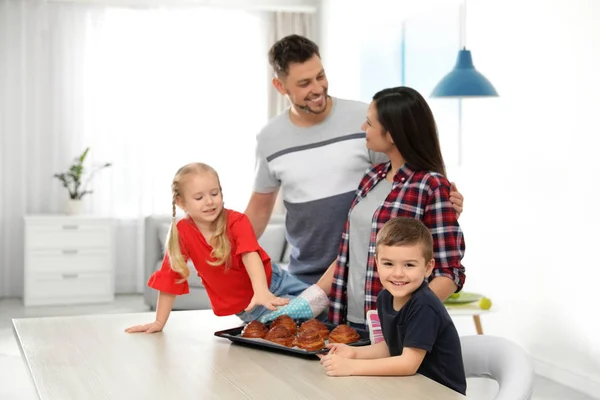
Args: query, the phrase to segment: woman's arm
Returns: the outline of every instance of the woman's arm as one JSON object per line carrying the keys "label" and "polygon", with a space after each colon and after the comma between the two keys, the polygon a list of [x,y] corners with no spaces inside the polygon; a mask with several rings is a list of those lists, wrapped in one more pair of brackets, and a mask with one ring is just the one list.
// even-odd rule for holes
{"label": "woman's arm", "polygon": [[433,239],[433,254],[435,261],[430,287],[442,301],[454,292],[461,289],[465,278],[465,271],[462,263],[465,247],[462,229],[458,223],[456,213],[450,201],[450,187],[441,183],[429,193],[422,222],[430,229]]}
{"label": "woman's arm", "polygon": [[331,290],[337,259],[337,257],[330,265],[326,271],[318,281],[315,285],[319,286],[328,296]]}
{"label": "woman's arm", "polygon": [[445,276],[438,276],[433,278],[429,284],[429,287],[436,295],[442,302],[444,301],[452,294],[457,291],[457,286],[452,279]]}

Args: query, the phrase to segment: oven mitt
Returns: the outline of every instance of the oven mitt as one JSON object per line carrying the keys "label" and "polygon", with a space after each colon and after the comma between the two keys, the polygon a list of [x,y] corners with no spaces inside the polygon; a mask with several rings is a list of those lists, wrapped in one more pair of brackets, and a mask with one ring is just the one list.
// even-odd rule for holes
{"label": "oven mitt", "polygon": [[326,293],[317,285],[313,285],[309,287],[298,296],[290,300],[290,301],[287,305],[280,307],[275,311],[270,312],[262,316],[259,320],[264,323],[269,322],[281,315],[288,315],[294,319],[311,319],[316,317],[329,307],[329,299]]}

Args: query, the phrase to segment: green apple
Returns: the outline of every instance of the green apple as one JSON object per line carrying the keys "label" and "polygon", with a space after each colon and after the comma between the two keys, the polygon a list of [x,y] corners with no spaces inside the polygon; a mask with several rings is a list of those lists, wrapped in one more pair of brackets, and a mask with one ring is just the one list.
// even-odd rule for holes
{"label": "green apple", "polygon": [[488,310],[491,308],[492,304],[492,303],[491,299],[484,297],[482,297],[479,302],[479,307],[483,310]]}
{"label": "green apple", "polygon": [[458,299],[460,297],[461,293],[462,292],[457,292],[459,293],[453,293],[448,297],[451,299]]}

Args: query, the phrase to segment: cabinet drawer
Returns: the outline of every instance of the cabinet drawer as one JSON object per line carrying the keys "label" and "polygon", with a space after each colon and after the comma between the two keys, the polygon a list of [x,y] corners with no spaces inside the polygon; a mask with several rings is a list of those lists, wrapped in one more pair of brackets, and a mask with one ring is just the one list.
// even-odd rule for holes
{"label": "cabinet drawer", "polygon": [[51,249],[41,250],[32,250],[29,254],[27,261],[27,272],[34,275],[38,273],[49,272],[63,272],[67,273],[90,272],[109,272],[112,270],[111,261],[111,256],[109,248],[101,249],[66,249],[60,250],[55,250]]}
{"label": "cabinet drawer", "polygon": [[64,299],[109,297],[113,294],[113,283],[111,274],[107,273],[39,273],[34,276],[32,276],[27,287],[27,297],[31,299],[53,299],[57,300]]}
{"label": "cabinet drawer", "polygon": [[110,227],[107,225],[100,225],[73,223],[48,223],[50,224],[28,226],[26,229],[26,242],[29,249],[51,249],[55,248],[62,249],[75,249],[99,247],[110,247]]}

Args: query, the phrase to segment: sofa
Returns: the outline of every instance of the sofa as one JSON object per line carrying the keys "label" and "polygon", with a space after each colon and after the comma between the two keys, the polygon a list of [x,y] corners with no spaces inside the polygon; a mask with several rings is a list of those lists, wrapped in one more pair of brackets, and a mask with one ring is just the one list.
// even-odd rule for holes
{"label": "sofa", "polygon": [[[155,271],[161,267],[165,249],[165,243],[171,224],[171,217],[167,215],[153,215],[145,218],[144,229],[144,301],[151,309],[155,309],[158,292],[147,286],[148,279]],[[285,215],[273,215],[263,234],[259,239],[259,243],[271,258],[273,262],[277,263],[286,269],[289,260],[289,247],[285,235]],[[191,268],[189,283],[189,294],[177,296],[174,305],[173,309],[178,310],[211,309],[210,302],[203,286],[190,260],[187,266]]]}

